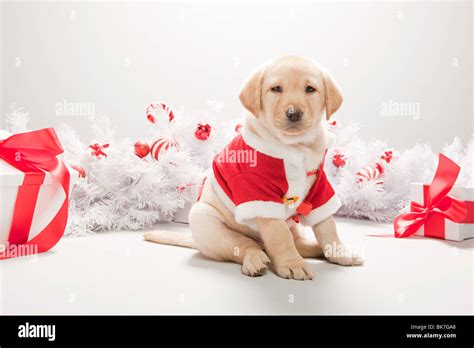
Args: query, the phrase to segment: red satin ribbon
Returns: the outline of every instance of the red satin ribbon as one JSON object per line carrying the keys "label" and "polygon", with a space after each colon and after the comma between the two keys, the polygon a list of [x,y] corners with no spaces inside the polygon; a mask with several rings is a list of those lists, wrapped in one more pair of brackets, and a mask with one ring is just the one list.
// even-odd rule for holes
{"label": "red satin ribbon", "polygon": [[395,237],[401,238],[410,236],[417,232],[425,224],[425,235],[440,238],[444,238],[444,219],[448,219],[457,223],[466,222],[466,218],[471,219],[468,215],[468,206],[465,202],[454,197],[448,195],[456,181],[460,171],[460,167],[454,162],[440,153],[438,165],[433,181],[425,191],[423,205],[416,202],[411,202],[411,212],[397,216],[394,221],[394,225]]}
{"label": "red satin ribbon", "polygon": [[[22,257],[36,252],[40,253],[50,250],[59,240],[63,234],[67,223],[70,174],[66,166],[56,156],[64,152],[53,128],[47,128],[40,130],[17,134],[0,141],[0,158],[25,174],[22,185],[18,189],[8,241],[7,249],[0,253],[0,260],[12,257],[8,249],[15,245],[22,245],[27,246],[19,251]],[[45,172],[49,172],[54,179],[60,183],[65,193],[65,198],[59,211],[44,229],[32,239],[28,241],[29,234],[39,192],[40,186],[45,180]]]}
{"label": "red satin ribbon", "polygon": [[107,155],[103,150],[108,148],[109,146],[109,144],[99,145],[101,144],[95,143],[88,146],[92,150],[91,153],[92,155],[97,157],[98,158],[101,156],[107,157]]}

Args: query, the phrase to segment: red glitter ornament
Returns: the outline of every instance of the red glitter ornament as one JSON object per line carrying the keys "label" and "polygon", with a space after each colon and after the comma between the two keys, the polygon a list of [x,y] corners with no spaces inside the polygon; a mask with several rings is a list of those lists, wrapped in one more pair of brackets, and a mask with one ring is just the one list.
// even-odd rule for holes
{"label": "red glitter ornament", "polygon": [[134,145],[134,152],[139,158],[143,158],[147,156],[150,152],[150,147],[148,144],[148,143],[141,141],[137,141]]}
{"label": "red glitter ornament", "polygon": [[210,125],[206,123],[198,123],[197,127],[194,134],[195,134],[196,139],[203,141],[207,140],[210,136],[211,132],[211,128],[212,129]]}
{"label": "red glitter ornament", "polygon": [[344,154],[340,153],[335,153],[332,158],[332,162],[334,166],[338,168],[343,167],[345,166],[346,162],[346,158]]}

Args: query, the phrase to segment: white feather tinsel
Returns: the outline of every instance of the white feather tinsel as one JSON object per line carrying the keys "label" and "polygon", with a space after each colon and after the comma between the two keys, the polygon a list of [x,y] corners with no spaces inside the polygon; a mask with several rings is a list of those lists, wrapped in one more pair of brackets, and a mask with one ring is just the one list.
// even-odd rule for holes
{"label": "white feather tinsel", "polygon": [[[215,154],[235,136],[235,126],[239,120],[225,121],[202,112],[198,116],[185,114],[182,109],[175,110],[175,120],[169,127],[169,133],[180,143],[180,151],[169,151],[160,156],[159,162],[152,160],[150,156],[143,161],[134,154],[134,140],[117,138],[109,117],[99,115],[90,119],[94,142],[101,144],[109,143],[110,147],[105,150],[108,156],[98,159],[90,155],[88,147],[71,127],[63,124],[56,129],[65,152],[62,156],[66,163],[83,167],[86,171],[86,178],[78,180],[71,191],[70,204],[70,217],[66,235],[79,236],[97,231],[112,230],[134,230],[146,228],[158,222],[170,221],[191,197],[191,190],[178,189],[190,185],[199,185]],[[390,147],[380,140],[365,141],[359,137],[357,125],[338,126],[327,126],[331,144],[326,157],[325,170],[343,205],[336,215],[390,222],[402,211],[406,209],[410,200],[410,183],[415,182],[430,183],[437,165],[437,156],[428,145],[416,145],[404,151],[393,151],[394,159],[385,168],[382,187],[370,182],[363,186],[356,185],[356,173],[362,168],[380,160],[380,155]],[[443,149],[443,153],[458,163],[462,169],[456,185],[474,186],[474,143],[472,139],[466,147],[456,138]],[[28,113],[12,104],[11,111],[7,117],[8,130],[14,133],[27,131]],[[203,142],[195,138],[194,131],[198,122],[208,123],[212,126],[211,137]],[[337,150],[345,155],[346,165],[337,169],[332,163],[332,156]],[[157,128],[150,127],[149,143],[160,135]]]}
{"label": "white feather tinsel", "polygon": [[[333,186],[342,203],[337,215],[351,217],[368,219],[373,221],[392,222],[394,218],[409,206],[410,198],[410,184],[414,182],[420,182],[429,184],[432,180],[437,166],[438,157],[427,144],[419,144],[403,151],[394,151],[394,159],[385,168],[382,188],[371,181],[363,186],[356,185],[355,180],[357,171],[380,160],[380,155],[390,147],[381,141],[377,140],[366,142],[357,135],[358,126],[350,125],[343,127],[328,127],[334,136],[335,141],[333,147],[329,149],[326,157],[325,168]],[[461,167],[461,172],[457,181],[456,185],[473,186],[474,174],[473,168],[474,144],[472,139],[465,148],[457,137],[451,144],[444,147],[443,153],[458,163]],[[346,165],[337,169],[332,163],[332,156],[336,150],[346,155]]]}

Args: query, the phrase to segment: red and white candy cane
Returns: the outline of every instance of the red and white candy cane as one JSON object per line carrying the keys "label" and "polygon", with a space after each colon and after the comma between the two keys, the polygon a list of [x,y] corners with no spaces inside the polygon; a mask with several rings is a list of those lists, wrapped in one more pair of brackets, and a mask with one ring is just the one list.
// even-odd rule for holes
{"label": "red and white candy cane", "polygon": [[370,166],[365,167],[357,172],[356,175],[357,178],[356,181],[359,185],[370,181],[375,181],[375,185],[383,185],[383,181],[382,177],[384,173],[385,169],[384,165],[390,163],[393,159],[393,151],[389,150],[384,151],[380,158],[382,161],[376,163]]}
{"label": "red and white candy cane", "polygon": [[174,120],[174,114],[170,106],[162,102],[152,102],[147,106],[146,111],[146,116],[148,120],[152,123],[156,123],[156,118],[160,116],[158,115],[164,114],[167,118],[168,116],[168,121],[171,122]]}
{"label": "red and white candy cane", "polygon": [[160,137],[152,143],[151,149],[150,151],[152,158],[158,161],[160,154],[161,154],[167,151],[171,148],[173,147],[177,149],[179,149],[179,145],[177,141],[172,138],[168,137]]}

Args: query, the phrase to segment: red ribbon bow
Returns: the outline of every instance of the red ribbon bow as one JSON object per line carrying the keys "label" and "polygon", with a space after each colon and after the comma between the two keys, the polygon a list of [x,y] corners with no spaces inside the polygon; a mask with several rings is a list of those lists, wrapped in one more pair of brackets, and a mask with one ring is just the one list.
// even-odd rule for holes
{"label": "red ribbon bow", "polygon": [[107,155],[103,150],[109,147],[109,144],[99,145],[98,143],[94,143],[94,144],[89,145],[89,147],[92,151],[91,153],[92,155],[97,157],[98,158],[101,156],[107,157]]}
{"label": "red ribbon bow", "polygon": [[381,159],[385,160],[388,163],[390,163],[393,158],[393,152],[389,150],[387,151],[386,151],[382,154]]}
{"label": "red ribbon bow", "polygon": [[424,203],[411,202],[411,212],[399,215],[394,221],[394,225],[395,237],[401,238],[410,236],[417,232],[428,220],[434,217],[438,217],[442,219],[446,218],[454,222],[459,223],[464,221],[467,215],[467,206],[465,202],[454,197],[448,195],[456,181],[460,171],[460,167],[454,162],[440,153],[438,165],[434,178],[425,196]]}
{"label": "red ribbon bow", "polygon": [[[20,245],[28,245],[33,247],[20,249],[23,256],[37,252],[41,253],[49,250],[57,243],[63,234],[67,223],[70,174],[66,166],[56,156],[64,152],[53,128],[47,128],[40,130],[13,135],[6,139],[0,141],[0,159],[2,159],[25,174],[22,185],[18,189],[7,246]],[[42,231],[28,242],[28,238],[41,184],[44,182],[45,172],[49,172],[54,179],[60,183],[65,193],[65,199],[56,215]],[[10,258],[8,249],[0,251],[0,260]]]}

